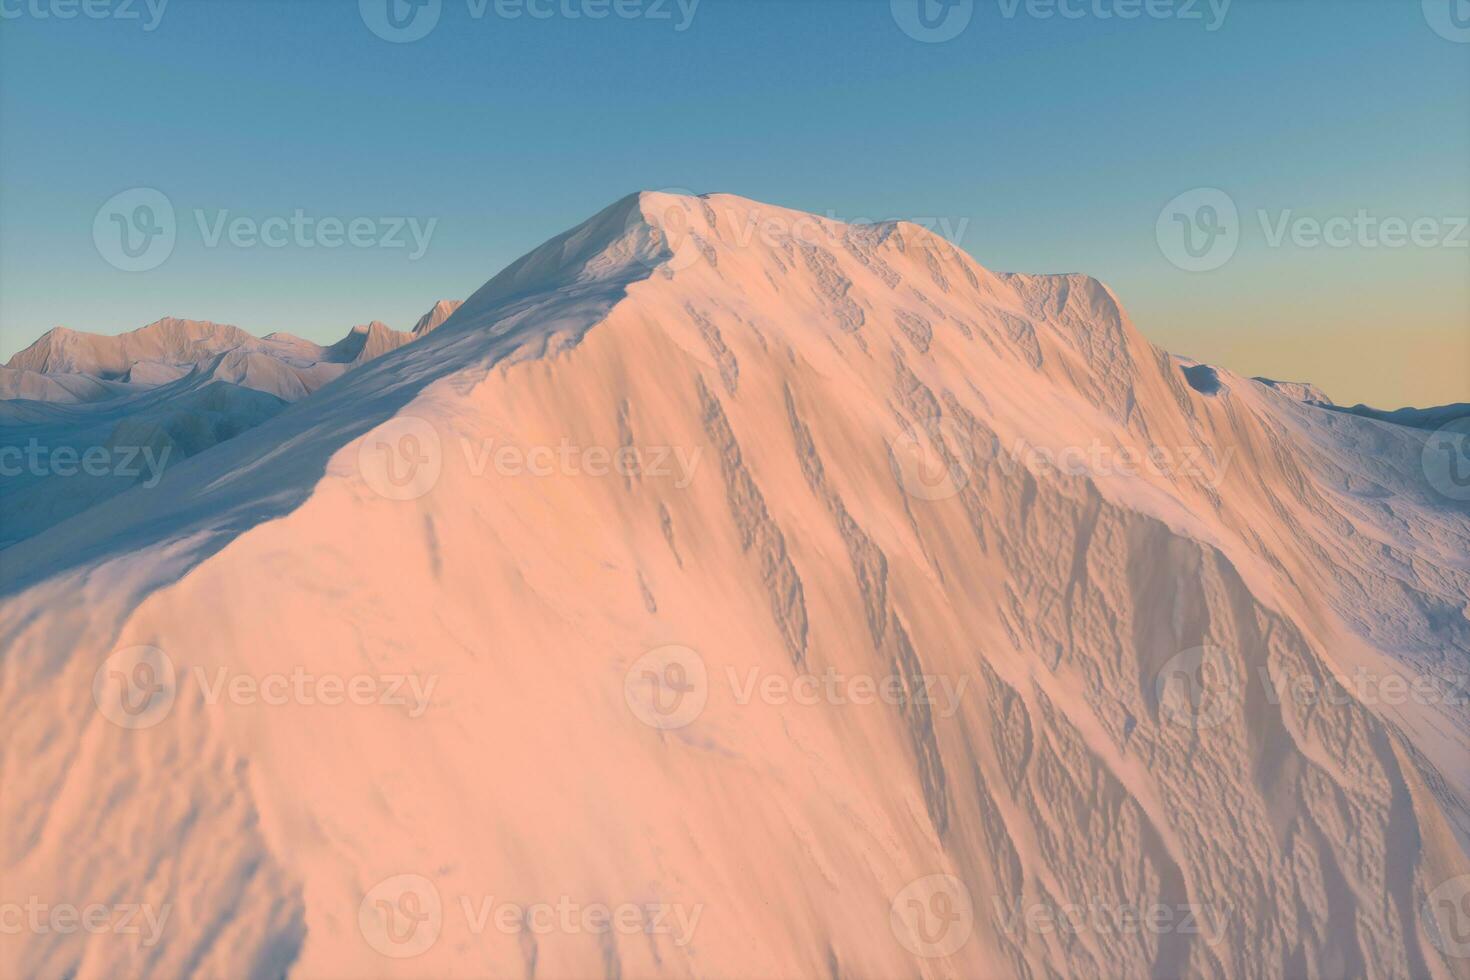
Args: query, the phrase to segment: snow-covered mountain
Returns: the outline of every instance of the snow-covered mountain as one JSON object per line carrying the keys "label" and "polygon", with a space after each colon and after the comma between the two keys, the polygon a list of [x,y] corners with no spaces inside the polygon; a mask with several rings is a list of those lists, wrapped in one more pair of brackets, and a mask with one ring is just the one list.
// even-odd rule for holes
{"label": "snow-covered mountain", "polygon": [[[0,548],[41,531],[135,485],[155,486],[166,468],[247,430],[338,377],[435,329],[460,305],[454,301],[439,301],[411,332],[395,331],[379,321],[353,328],[343,339],[327,347],[281,332],[258,338],[234,326],[167,318],[123,335],[107,336],[54,328],[0,369],[0,530]],[[83,466],[82,455],[94,451],[93,463]]]}
{"label": "snow-covered mountain", "polygon": [[378,321],[355,327],[340,341],[325,347],[287,333],[274,333],[258,338],[235,326],[167,317],[136,330],[117,335],[97,335],[57,326],[14,356],[0,370],[0,399],[21,399],[71,403],[100,401],[173,382],[192,372],[201,372],[290,401],[298,400],[347,371],[426,334],[441,325],[460,304],[441,300],[419,320],[412,331],[397,331]]}
{"label": "snow-covered mountain", "polygon": [[2,551],[0,870],[5,896],[142,908],[138,933],[79,929],[0,937],[0,974],[33,976],[1024,977],[1470,977],[1470,727],[1461,684],[1470,650],[1470,509],[1434,477],[1429,432],[1331,410],[1263,383],[1168,355],[1143,339],[1106,286],[1084,276],[996,275],[916,225],[853,226],[728,196],[644,194],[629,197],[504,269],[430,334],[382,355],[240,434]]}
{"label": "snow-covered mountain", "polygon": [[441,300],[416,323],[411,332],[416,339],[438,328],[462,305],[461,301],[447,300]]}

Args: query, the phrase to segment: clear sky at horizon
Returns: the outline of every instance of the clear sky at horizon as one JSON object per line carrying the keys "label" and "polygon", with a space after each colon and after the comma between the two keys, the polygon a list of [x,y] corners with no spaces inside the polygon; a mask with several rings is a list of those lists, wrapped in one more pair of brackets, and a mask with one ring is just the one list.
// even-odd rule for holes
{"label": "clear sky at horizon", "polygon": [[[987,268],[1009,271],[1091,273],[1113,285],[1146,335],[1170,350],[1246,373],[1317,382],[1337,401],[1393,406],[1470,401],[1470,108],[1470,4],[1441,0],[1242,0],[1149,0],[1160,16],[1119,17],[1145,0],[1060,0],[1069,17],[1050,0],[975,0],[964,28],[940,43],[903,10],[924,0],[700,0],[595,0],[487,0],[438,0],[437,20],[421,39],[395,44],[373,32],[374,0],[169,0],[154,24],[157,0],[0,0],[0,360],[56,325],[114,334],[169,315],[234,323],[258,334],[281,330],[327,342],[374,318],[404,330],[438,298],[464,298],[514,258],[636,188],[722,191],[851,220],[903,218],[934,221]],[[166,260],[146,271],[122,272],[94,242],[94,220],[107,200],[134,187],[160,190],[176,215],[176,241]],[[372,246],[244,245],[209,239],[220,218],[289,219],[294,214],[372,223]],[[1235,252],[1209,255],[1196,273],[1168,236],[1182,221],[1165,206],[1194,188],[1219,188],[1237,212]],[[423,253],[375,244],[396,217],[434,223]],[[926,9],[941,35],[961,24],[938,5]],[[1206,214],[1195,195],[1182,207],[1204,236]],[[1395,222],[1419,228],[1418,240],[1397,244]]]}

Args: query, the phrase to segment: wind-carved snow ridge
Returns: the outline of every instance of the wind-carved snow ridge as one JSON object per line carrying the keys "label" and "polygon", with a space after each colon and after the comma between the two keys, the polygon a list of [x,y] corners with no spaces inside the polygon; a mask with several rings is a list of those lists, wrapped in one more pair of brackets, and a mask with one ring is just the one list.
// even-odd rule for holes
{"label": "wind-carved snow ridge", "polygon": [[0,901],[169,907],[155,935],[79,930],[0,935],[0,974],[78,976],[840,976],[1469,977],[1470,720],[1462,703],[1470,648],[1470,510],[1430,470],[1429,431],[1332,410],[1295,386],[1269,385],[1170,356],[1141,337],[1112,291],[1089,277],[996,274],[914,224],[853,226],[732,196],[632,195],[518,260],[423,334],[179,464],[2,550],[0,709],[11,731],[0,751]]}

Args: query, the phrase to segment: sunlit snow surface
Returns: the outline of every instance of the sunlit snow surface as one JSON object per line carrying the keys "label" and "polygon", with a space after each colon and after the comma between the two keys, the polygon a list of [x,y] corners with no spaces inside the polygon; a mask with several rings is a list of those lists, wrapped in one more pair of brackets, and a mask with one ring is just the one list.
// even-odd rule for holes
{"label": "sunlit snow surface", "polygon": [[[1429,431],[1334,411],[1276,387],[1171,357],[1140,337],[1108,289],[1088,277],[996,275],[916,225],[849,226],[725,195],[629,197],[498,274],[432,333],[371,360],[232,437],[1,551],[0,903],[0,976],[607,977],[1470,977],[1466,660],[1470,645],[1470,515]],[[96,907],[95,928],[54,929],[54,906]]]}

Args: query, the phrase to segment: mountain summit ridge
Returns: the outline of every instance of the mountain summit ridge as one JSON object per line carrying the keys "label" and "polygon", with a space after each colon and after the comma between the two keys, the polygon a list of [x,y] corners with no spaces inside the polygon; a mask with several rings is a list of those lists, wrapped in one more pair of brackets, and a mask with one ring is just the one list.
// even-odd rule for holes
{"label": "mountain summit ridge", "polygon": [[[8,673],[0,704],[28,764],[0,804],[0,837],[30,844],[0,854],[0,874],[20,894],[49,894],[80,881],[203,909],[123,967],[137,973],[495,975],[1296,976],[1310,963],[1329,975],[1465,975],[1435,927],[1433,894],[1470,870],[1470,722],[1450,703],[1386,704],[1357,688],[1326,690],[1326,677],[1437,676],[1470,658],[1470,515],[1424,478],[1425,432],[1326,410],[1222,369],[1205,374],[1146,341],[1110,289],[1091,277],[996,274],[917,224],[851,225],[734,197],[638,193],[539,246],[489,280],[430,334],[362,365],[249,430],[2,552],[17,570],[0,610]],[[527,902],[650,903],[698,921],[691,933],[475,930],[462,899],[494,895]],[[342,705],[213,701],[195,678],[293,676],[415,678],[423,701]],[[140,646],[163,652],[176,676],[167,713],[144,732],[100,720],[91,694],[99,666]],[[1015,925],[1033,909],[1186,910],[1198,929],[1046,931]],[[86,975],[99,937],[55,934],[0,963],[0,972]],[[371,914],[408,888],[434,924],[414,958],[394,959]],[[963,928],[942,944],[904,918],[938,890]],[[49,772],[110,802],[105,812],[74,806]],[[840,695],[804,696],[833,677]]]}

